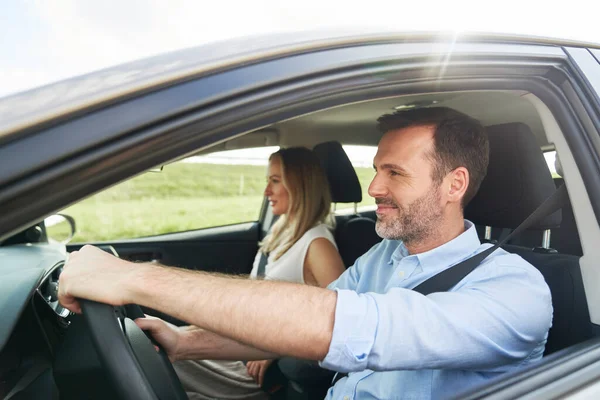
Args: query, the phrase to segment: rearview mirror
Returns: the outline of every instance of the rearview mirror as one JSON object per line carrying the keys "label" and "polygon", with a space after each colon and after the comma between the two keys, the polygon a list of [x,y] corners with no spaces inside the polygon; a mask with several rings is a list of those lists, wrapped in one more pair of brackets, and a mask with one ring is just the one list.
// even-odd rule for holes
{"label": "rearview mirror", "polygon": [[76,232],[76,226],[74,218],[65,214],[56,214],[48,217],[44,220],[47,236],[49,240],[63,244],[67,244],[72,239]]}

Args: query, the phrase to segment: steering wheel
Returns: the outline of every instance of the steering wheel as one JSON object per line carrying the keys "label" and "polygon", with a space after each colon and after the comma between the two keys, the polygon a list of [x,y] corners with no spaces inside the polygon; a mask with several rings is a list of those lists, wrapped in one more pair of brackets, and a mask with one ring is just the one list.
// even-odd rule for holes
{"label": "steering wheel", "polygon": [[160,346],[158,353],[150,339],[130,318],[144,317],[143,311],[136,305],[130,305],[123,307],[126,311],[126,316],[119,313],[120,309],[104,304],[87,300],[79,300],[81,305],[83,318],[89,329],[89,333],[101,363],[117,391],[127,400],[143,400],[147,399],[166,400],[183,400],[188,398],[166,353]]}

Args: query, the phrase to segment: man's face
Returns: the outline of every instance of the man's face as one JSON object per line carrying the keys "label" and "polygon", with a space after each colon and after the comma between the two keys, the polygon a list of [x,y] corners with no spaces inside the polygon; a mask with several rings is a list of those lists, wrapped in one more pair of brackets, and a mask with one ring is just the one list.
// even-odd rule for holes
{"label": "man's face", "polygon": [[369,188],[369,194],[374,197],[378,206],[376,229],[379,236],[386,239],[401,240],[406,244],[417,243],[434,233],[441,221],[443,213],[440,185],[432,180],[433,162],[428,156],[434,149],[434,129],[431,125],[424,127],[411,127],[387,132],[380,141],[374,163],[376,174]]}

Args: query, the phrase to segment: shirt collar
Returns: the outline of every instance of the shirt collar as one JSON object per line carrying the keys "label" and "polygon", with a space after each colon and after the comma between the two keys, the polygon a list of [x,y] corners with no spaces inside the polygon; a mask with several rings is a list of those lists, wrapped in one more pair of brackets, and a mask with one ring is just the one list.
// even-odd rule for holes
{"label": "shirt collar", "polygon": [[465,259],[477,251],[481,244],[475,226],[472,222],[464,219],[465,231],[454,239],[438,247],[423,253],[416,254],[411,256],[402,242],[399,242],[399,245],[392,255],[390,263],[395,263],[406,257],[416,257],[423,269],[434,268],[442,262],[444,267],[453,265]]}

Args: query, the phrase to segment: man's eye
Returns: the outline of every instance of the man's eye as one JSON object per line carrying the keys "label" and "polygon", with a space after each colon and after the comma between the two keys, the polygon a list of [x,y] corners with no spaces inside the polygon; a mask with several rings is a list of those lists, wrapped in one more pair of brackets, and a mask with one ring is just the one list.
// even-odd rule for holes
{"label": "man's eye", "polygon": [[397,172],[392,170],[391,170],[390,169],[390,174],[391,176],[395,176],[402,175]]}

